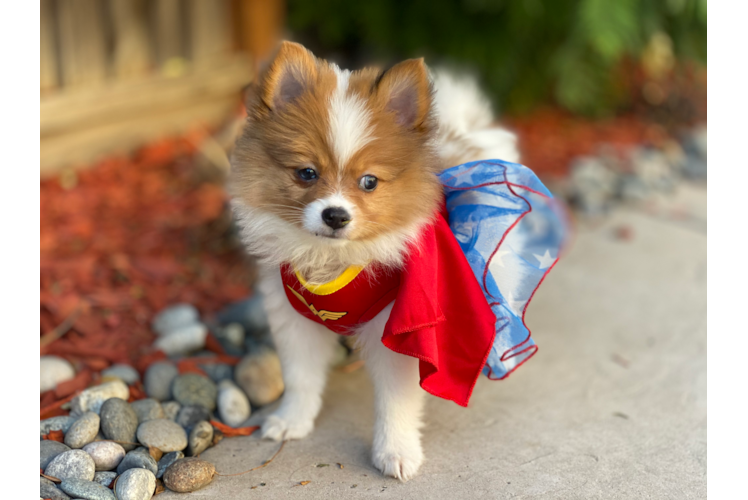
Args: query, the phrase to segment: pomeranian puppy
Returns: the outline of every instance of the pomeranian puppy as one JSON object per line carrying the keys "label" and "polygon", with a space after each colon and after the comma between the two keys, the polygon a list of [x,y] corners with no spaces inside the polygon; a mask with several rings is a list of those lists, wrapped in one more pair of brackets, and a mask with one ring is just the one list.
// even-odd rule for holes
{"label": "pomeranian puppy", "polygon": [[[262,437],[277,440],[305,438],[312,430],[319,411],[327,372],[338,341],[336,332],[299,314],[292,306],[281,276],[281,266],[291,266],[305,287],[334,282],[354,269],[398,268],[422,229],[431,221],[442,199],[442,186],[435,174],[448,167],[474,160],[491,158],[518,161],[514,134],[492,126],[490,106],[471,79],[458,79],[445,72],[431,75],[422,59],[406,60],[385,71],[368,68],[352,72],[320,59],[299,44],[284,42],[270,65],[247,92],[247,123],[233,151],[230,187],[233,208],[246,247],[261,265],[257,289],[263,296],[272,334],[282,365],[285,390],[280,406],[261,426]],[[424,459],[420,439],[424,392],[419,386],[418,360],[389,350],[380,342],[393,302],[368,321],[353,328],[375,388],[376,421],[372,454],[373,464],[384,474],[405,481],[416,474]],[[303,302],[316,315],[334,321],[336,315]]]}

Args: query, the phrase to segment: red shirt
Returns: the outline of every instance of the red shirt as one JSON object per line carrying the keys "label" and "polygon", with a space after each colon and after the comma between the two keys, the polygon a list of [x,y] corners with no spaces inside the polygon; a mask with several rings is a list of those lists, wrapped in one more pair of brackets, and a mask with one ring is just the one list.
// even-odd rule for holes
{"label": "red shirt", "polygon": [[366,270],[351,266],[334,281],[320,285],[311,285],[305,282],[302,276],[294,271],[291,266],[286,264],[281,269],[284,287],[288,299],[297,312],[339,334],[348,335],[355,333],[353,327],[373,319],[379,312],[396,298],[400,284],[400,271],[380,268]]}
{"label": "red shirt", "polygon": [[352,327],[370,320],[395,299],[394,305],[382,338],[383,345],[396,352],[418,358],[422,388],[432,394],[466,406],[478,377],[482,371],[494,340],[496,319],[484,296],[467,260],[444,217],[440,213],[434,223],[424,229],[416,245],[410,248],[403,268],[400,272],[378,268],[368,269],[350,268],[332,282],[317,286],[304,283],[303,278],[294,272],[290,265],[280,266],[285,291],[290,302],[299,313],[337,333],[347,335],[354,333]]}

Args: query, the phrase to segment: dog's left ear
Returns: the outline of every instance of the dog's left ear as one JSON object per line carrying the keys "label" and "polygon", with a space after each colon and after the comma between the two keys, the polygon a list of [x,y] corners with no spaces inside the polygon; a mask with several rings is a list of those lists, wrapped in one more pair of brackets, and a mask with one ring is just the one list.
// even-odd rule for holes
{"label": "dog's left ear", "polygon": [[422,58],[404,61],[383,72],[376,80],[373,90],[374,97],[377,103],[388,112],[393,113],[397,124],[408,129],[419,129],[424,125],[431,112],[433,91],[427,68]]}

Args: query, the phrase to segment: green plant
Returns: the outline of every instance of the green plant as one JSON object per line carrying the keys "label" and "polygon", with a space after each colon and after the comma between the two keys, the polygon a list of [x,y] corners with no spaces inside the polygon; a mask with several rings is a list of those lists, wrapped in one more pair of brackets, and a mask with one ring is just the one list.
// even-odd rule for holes
{"label": "green plant", "polygon": [[392,60],[425,55],[428,61],[451,61],[476,69],[486,88],[498,104],[513,111],[523,111],[543,102],[554,102],[572,111],[589,114],[601,114],[613,112],[625,101],[625,93],[621,91],[616,70],[625,58],[638,59],[653,36],[665,34],[671,41],[675,57],[706,61],[706,0],[415,0],[406,2],[397,0],[373,0],[362,2],[347,0],[289,0],[289,27],[300,39],[324,56],[334,55],[346,57],[348,63],[358,63],[358,57]]}

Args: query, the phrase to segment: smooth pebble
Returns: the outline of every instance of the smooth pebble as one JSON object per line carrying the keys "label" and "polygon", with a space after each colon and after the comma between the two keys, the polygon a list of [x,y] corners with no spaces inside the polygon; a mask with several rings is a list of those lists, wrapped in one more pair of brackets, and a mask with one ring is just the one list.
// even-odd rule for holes
{"label": "smooth pebble", "polygon": [[185,458],[176,462],[166,469],[163,478],[165,486],[173,491],[182,493],[195,491],[205,486],[211,482],[215,474],[215,466],[207,461],[196,458]]}
{"label": "smooth pebble", "polygon": [[188,405],[182,407],[177,415],[176,422],[189,432],[195,425],[201,421],[209,421],[211,418],[211,412],[203,406],[199,405]]}
{"label": "smooth pebble", "polygon": [[77,499],[90,500],[116,500],[115,496],[110,489],[96,482],[77,479],[66,479],[61,482],[59,488],[72,497]]}
{"label": "smooth pebble", "polygon": [[167,334],[179,328],[193,324],[199,321],[199,312],[195,307],[189,304],[182,303],[170,306],[159,312],[153,319],[151,327],[157,334],[162,335]]}
{"label": "smooth pebble", "polygon": [[95,465],[93,460],[85,451],[76,449],[64,452],[57,456],[49,463],[45,469],[45,474],[54,477],[61,479],[73,479],[92,480],[95,472]]}
{"label": "smooth pebble", "polygon": [[40,359],[40,392],[43,392],[54,389],[60,383],[69,380],[75,377],[75,371],[72,365],[66,360],[57,356],[42,356]]}
{"label": "smooth pebble", "polygon": [[171,399],[171,388],[173,381],[178,374],[178,370],[174,364],[166,361],[162,361],[151,364],[146,371],[144,377],[144,387],[148,396],[160,401],[165,401]]}
{"label": "smooth pebble", "polygon": [[110,441],[91,442],[82,448],[91,456],[94,461],[96,471],[110,471],[115,469],[124,458],[126,453],[123,447],[117,443]]}
{"label": "smooth pebble", "polygon": [[227,379],[232,380],[233,378],[233,367],[227,364],[221,363],[208,363],[200,365],[200,366],[210,379],[217,383]]}
{"label": "smooth pebble", "polygon": [[56,487],[55,483],[47,479],[40,477],[40,498],[44,499],[59,500],[68,500],[71,498],[62,491]]}
{"label": "smooth pebble", "polygon": [[234,377],[236,382],[244,391],[253,406],[264,406],[278,399],[284,390],[280,361],[275,351],[266,346],[259,348],[254,352],[244,357],[236,367],[234,371]]}
{"label": "smooth pebble", "polygon": [[188,456],[195,456],[200,454],[208,448],[212,443],[214,431],[212,425],[206,421],[201,421],[192,428],[189,435],[189,439]]}
{"label": "smooth pebble", "polygon": [[175,378],[172,385],[172,392],[174,399],[183,405],[201,405],[212,411],[216,408],[217,388],[214,382],[204,376],[193,373],[186,373]]}
{"label": "smooth pebble", "polygon": [[90,410],[81,416],[73,423],[64,437],[64,443],[71,448],[78,449],[94,441],[95,438],[99,431],[100,421],[100,416]]}
{"label": "smooth pebble", "polygon": [[137,445],[124,443],[135,443],[138,424],[138,420],[137,415],[130,405],[124,400],[117,398],[111,398],[102,405],[101,412],[101,428],[102,432],[107,439],[118,441],[126,451],[132,450]]}
{"label": "smooth pebble", "polygon": [[219,391],[217,400],[218,412],[221,419],[224,423],[232,427],[238,427],[249,418],[251,411],[249,400],[244,392],[230,380],[222,380],[219,385]]}
{"label": "smooth pebble", "polygon": [[157,419],[144,422],[139,425],[137,432],[137,438],[140,443],[147,447],[153,446],[165,453],[183,450],[187,445],[187,436],[185,430],[177,423],[167,419]]}
{"label": "smooth pebble", "polygon": [[45,469],[50,462],[57,456],[62,453],[70,450],[71,448],[62,443],[51,440],[42,440],[40,443],[40,469]]}
{"label": "smooth pebble", "polygon": [[117,476],[117,472],[113,471],[100,471],[95,473],[93,481],[94,481],[108,488]]}
{"label": "smooth pebble", "polygon": [[155,475],[157,471],[157,461],[151,456],[146,448],[140,447],[127,453],[124,459],[120,463],[117,468],[117,473],[121,474],[130,469],[146,469],[150,471]]}
{"label": "smooth pebble", "polygon": [[92,411],[98,414],[105,401],[111,398],[119,398],[126,401],[129,397],[129,390],[126,384],[120,380],[114,380],[86,389],[71,401],[71,411],[76,414],[80,415],[88,411]]}
{"label": "smooth pebble", "polygon": [[178,460],[184,458],[184,453],[180,451],[175,451],[163,455],[163,457],[159,460],[158,465],[156,476],[157,479],[161,479],[165,471],[169,466]]}
{"label": "smooth pebble", "polygon": [[131,406],[135,412],[138,418],[138,422],[141,423],[151,420],[165,418],[164,412],[160,402],[152,398],[132,401]]}
{"label": "smooth pebble", "polygon": [[216,318],[223,324],[229,324],[235,322],[242,324],[248,334],[254,335],[269,328],[267,317],[261,296],[255,294],[255,296],[233,304],[218,313]]}
{"label": "smooth pebble", "polygon": [[176,419],[179,412],[182,407],[177,401],[169,401],[162,403],[162,408],[164,413],[164,417],[174,421]]}
{"label": "smooth pebble", "polygon": [[116,496],[118,500],[151,500],[156,487],[156,479],[154,473],[149,470],[133,468],[126,471],[121,475],[117,481],[115,488]]}
{"label": "smooth pebble", "polygon": [[120,379],[128,385],[134,384],[140,380],[139,374],[135,368],[126,364],[116,364],[100,372],[103,377],[115,377]]}
{"label": "smooth pebble", "polygon": [[69,416],[56,416],[58,417],[53,417],[40,421],[40,436],[46,435],[51,431],[56,430],[54,431],[60,430],[64,433],[68,431],[70,427],[75,421],[77,417]]}
{"label": "smooth pebble", "polygon": [[185,326],[157,338],[153,345],[156,348],[161,350],[169,356],[181,355],[186,354],[204,347],[207,338],[208,330],[206,326],[200,323]]}
{"label": "smooth pebble", "polygon": [[245,340],[245,331],[243,326],[239,323],[234,322],[227,325],[220,330],[218,335],[220,339],[224,339],[232,345],[236,347],[243,348]]}

